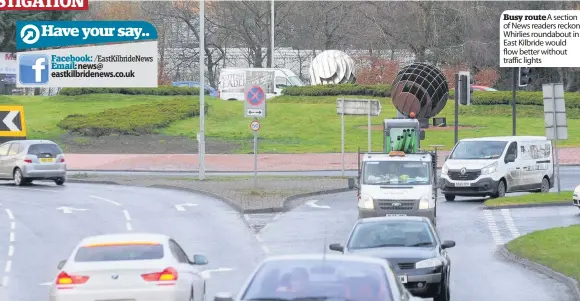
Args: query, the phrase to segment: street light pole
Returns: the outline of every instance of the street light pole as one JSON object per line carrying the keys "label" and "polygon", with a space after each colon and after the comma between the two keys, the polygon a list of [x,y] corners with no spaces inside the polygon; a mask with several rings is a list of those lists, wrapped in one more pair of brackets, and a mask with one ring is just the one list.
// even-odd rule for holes
{"label": "street light pole", "polygon": [[205,21],[204,4],[204,0],[199,0],[199,12],[200,20],[199,31],[200,29],[199,38],[199,60],[200,92],[199,96],[200,122],[200,127],[198,141],[198,150],[199,170],[198,172],[199,180],[205,180],[205,102],[204,98],[205,92],[205,71],[205,54],[204,50],[205,44],[205,30],[204,26]]}
{"label": "street light pole", "polygon": [[270,47],[271,51],[271,68],[275,68],[274,59],[274,48],[275,42],[274,44],[275,30],[275,21],[274,23],[275,15],[275,7],[274,0],[271,0],[271,43]]}

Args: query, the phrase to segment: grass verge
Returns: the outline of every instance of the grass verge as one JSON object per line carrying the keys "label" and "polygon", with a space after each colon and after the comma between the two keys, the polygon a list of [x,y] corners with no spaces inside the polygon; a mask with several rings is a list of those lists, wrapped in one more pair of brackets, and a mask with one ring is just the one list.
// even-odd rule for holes
{"label": "grass verge", "polygon": [[493,199],[489,199],[484,202],[484,206],[491,207],[497,207],[517,205],[544,204],[555,203],[559,203],[569,201],[571,202],[573,191],[563,191],[560,193],[555,192],[543,193],[532,193],[515,196],[511,196],[500,198]]}
{"label": "grass verge", "polygon": [[[269,101],[267,117],[261,121],[261,128],[259,132],[259,153],[306,153],[341,152],[341,118],[336,113],[336,99],[341,96],[280,96]],[[174,96],[127,95],[114,94],[91,94],[78,96],[35,97],[21,96],[0,96],[0,105],[23,105],[25,109],[29,138],[56,139],[65,132],[56,125],[68,115],[97,113],[109,109],[174,99]],[[247,153],[252,151],[252,132],[249,128],[250,118],[243,118],[243,102],[231,101],[224,101],[207,96],[206,101],[212,108],[205,117],[206,135],[209,139],[233,141],[242,145],[238,153]],[[460,106],[459,124],[465,126],[459,130],[459,138],[511,135],[511,107],[504,105],[492,106]],[[544,135],[543,106],[519,105],[517,129],[519,135]],[[367,142],[367,118],[363,116],[345,116],[345,147],[347,152],[355,152],[359,146],[366,148]],[[367,96],[353,96],[351,98],[380,99],[383,107],[381,115],[372,118],[373,129],[371,133],[373,150],[382,150],[382,120],[397,116],[390,99]],[[168,127],[154,130],[159,133],[174,136],[185,136],[194,139],[199,130],[199,116],[171,123]],[[426,129],[426,140],[422,141],[423,146],[443,144],[446,151],[454,146],[454,133],[451,126],[447,129]],[[570,133],[568,140],[559,142],[560,146],[580,146],[580,109],[568,108],[567,113]],[[447,125],[454,124],[454,105],[449,101],[447,106],[437,117],[447,117]],[[188,96],[194,103],[198,97]]]}
{"label": "grass verge", "polygon": [[522,236],[507,243],[507,249],[518,256],[536,262],[575,279],[580,281],[580,258],[577,253],[580,248],[580,225],[571,225],[573,226],[555,228],[533,232]]}

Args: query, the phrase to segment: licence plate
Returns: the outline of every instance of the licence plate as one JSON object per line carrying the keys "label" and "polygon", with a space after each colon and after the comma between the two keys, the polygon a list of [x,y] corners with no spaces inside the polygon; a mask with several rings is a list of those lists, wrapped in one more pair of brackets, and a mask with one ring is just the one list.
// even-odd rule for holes
{"label": "licence plate", "polygon": [[384,216],[408,216],[405,214],[387,214]]}
{"label": "licence plate", "polygon": [[454,185],[455,183],[455,187],[470,187],[471,185],[471,183],[469,182],[455,182]]}
{"label": "licence plate", "polygon": [[403,283],[407,283],[408,279],[407,280],[407,276],[406,274],[404,275],[399,275],[400,282]]}
{"label": "licence plate", "polygon": [[43,163],[54,163],[55,161],[55,159],[53,158],[40,158],[40,162]]}

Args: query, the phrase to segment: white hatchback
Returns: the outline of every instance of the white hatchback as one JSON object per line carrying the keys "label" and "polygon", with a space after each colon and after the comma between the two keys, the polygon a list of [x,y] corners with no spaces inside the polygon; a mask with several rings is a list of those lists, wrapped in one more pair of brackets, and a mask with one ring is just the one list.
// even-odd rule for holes
{"label": "white hatchback", "polygon": [[62,261],[58,264],[58,274],[50,290],[50,301],[83,301],[106,300],[147,301],[205,301],[206,286],[204,278],[196,266],[207,264],[207,259],[201,255],[194,255],[191,261],[176,241],[165,235],[142,233],[124,233],[89,237],[82,240],[72,253],[68,260]]}

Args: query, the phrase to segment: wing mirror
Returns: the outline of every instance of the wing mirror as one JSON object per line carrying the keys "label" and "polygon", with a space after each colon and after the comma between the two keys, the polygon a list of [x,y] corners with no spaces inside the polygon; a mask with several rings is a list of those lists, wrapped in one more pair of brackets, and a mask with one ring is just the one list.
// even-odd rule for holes
{"label": "wing mirror", "polygon": [[59,262],[57,266],[58,270],[61,270],[64,266],[66,264],[67,260],[63,260]]}
{"label": "wing mirror", "polygon": [[448,240],[450,241],[445,241],[441,244],[441,248],[444,249],[452,248],[456,245],[455,241]]}
{"label": "wing mirror", "polygon": [[192,264],[195,265],[207,265],[208,263],[208,261],[206,257],[202,255],[194,255],[193,258]]}
{"label": "wing mirror", "polygon": [[351,189],[359,189],[359,187],[360,187],[358,182],[358,178],[352,177],[350,178],[348,178],[348,188]]}
{"label": "wing mirror", "polygon": [[337,243],[334,243],[329,245],[329,249],[333,251],[343,252],[344,251],[344,247]]}
{"label": "wing mirror", "polygon": [[222,292],[221,293],[217,293],[214,298],[214,301],[233,301],[233,297],[230,293]]}

